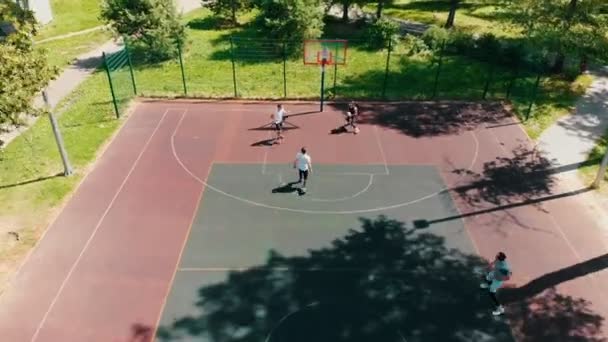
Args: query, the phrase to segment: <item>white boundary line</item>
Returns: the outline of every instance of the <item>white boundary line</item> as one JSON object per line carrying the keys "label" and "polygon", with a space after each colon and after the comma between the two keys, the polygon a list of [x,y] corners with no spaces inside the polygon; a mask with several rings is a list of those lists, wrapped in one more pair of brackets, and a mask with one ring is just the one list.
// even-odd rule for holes
{"label": "white boundary line", "polygon": [[[290,317],[304,310],[313,308],[319,306],[320,304],[317,300],[301,308],[288,313],[277,322],[270,331],[267,336],[264,342],[270,342],[273,335],[277,328],[278,328]],[[407,342],[400,329],[396,328],[396,332],[400,338],[403,342]],[[371,316],[377,316],[381,322],[384,321],[383,317],[377,314],[371,314]]]}
{"label": "white boundary line", "polygon": [[379,137],[377,126],[374,126],[374,133],[378,147],[379,147],[380,152],[383,162],[386,174],[386,175],[390,175],[389,169],[387,164],[387,160],[385,155],[384,150]]}
{"label": "white boundary line", "polygon": [[311,197],[305,197],[305,199],[315,202],[340,202],[350,200],[356,198],[365,193],[369,190],[372,185],[374,181],[374,174],[369,174],[369,179],[368,183],[363,189],[356,193],[352,195],[343,197],[341,198],[330,199],[326,199]]}
{"label": "white boundary line", "polygon": [[132,174],[152,139],[155,135],[168,112],[168,110],[166,110],[152,133],[146,142],[137,158],[129,171],[102,215],[98,221],[93,231],[83,247],[77,258],[72,265],[68,273],[64,279],[58,291],[54,297],[39,324],[34,334],[31,339],[32,342],[36,341],[42,328],[46,322],[50,313],[54,307],[77,266],[90,245],[104,220],[129,179],[130,175]]}
{"label": "white boundary line", "polygon": [[[551,221],[553,226],[558,232],[560,236],[570,250],[574,257],[577,263],[582,263],[583,259],[582,258],[570,240],[565,233],[561,226],[557,221],[551,212],[551,210],[547,210],[547,214]],[[598,286],[598,280],[595,274],[591,273],[587,275],[590,278],[591,282],[596,289],[603,301],[605,305],[606,304],[604,295],[602,290]],[[493,132],[492,130],[489,130],[491,135],[494,137],[501,149],[508,157],[510,155],[506,149],[501,143],[497,136]]]}
{"label": "white boundary line", "polygon": [[[182,260],[182,257],[188,242],[192,229],[192,227],[197,216],[199,207],[204,193],[204,186],[200,188],[200,192],[196,206],[194,208],[187,233],[182,243],[181,249],[175,264],[173,274],[171,279],[167,287],[155,324],[153,328],[153,332],[152,336],[155,337],[159,327],[161,319],[167,303],[169,295],[171,294],[171,291],[175,282],[175,278],[179,270],[179,266]],[[186,109],[181,109],[182,113],[183,112],[178,125],[179,126],[185,117],[185,114],[189,111]],[[172,135],[173,137],[177,131],[177,125]],[[207,177],[211,168],[211,164],[207,171]]]}
{"label": "white boundary line", "polygon": [[[263,269],[276,271],[281,272],[292,271],[315,272],[370,272],[372,269],[356,268],[334,268],[312,267],[305,268],[281,267],[264,267]],[[252,269],[251,267],[184,267],[177,270],[180,272],[229,272],[233,271],[236,272],[241,272],[248,271]],[[393,270],[380,271],[380,273],[387,274],[400,274],[407,271]]]}
{"label": "white boundary line", "polygon": [[[264,151],[262,169],[262,175],[266,175],[267,160],[269,151],[271,149],[272,145],[268,146],[264,149]],[[268,135],[269,138],[268,139],[270,142],[272,139],[272,132],[269,132]]]}
{"label": "white boundary line", "polygon": [[98,163],[98,160],[102,159],[119,135],[123,129],[135,114],[135,109],[131,112],[127,113],[126,119],[121,123],[120,123],[115,132],[111,135],[107,141],[103,143],[95,154],[93,161],[86,165],[80,170],[76,170],[76,174],[80,171],[84,172],[83,177],[77,183],[56,209],[52,210],[52,215],[50,220],[48,220],[44,230],[38,239],[38,240],[26,255],[11,276],[8,281],[6,286],[0,294],[0,303],[2,303],[4,296],[14,284],[15,280],[25,266],[29,261],[34,252],[39,249],[42,242],[55,224],[66,208],[68,204],[78,192],[80,188],[92,173],[92,171]]}
{"label": "white boundary line", "polygon": [[[298,209],[269,205],[240,197],[226,192],[210,184],[205,180],[203,180],[195,174],[183,163],[176,150],[174,136],[171,137],[171,144],[174,160],[181,166],[184,171],[207,188],[225,196],[254,206],[274,210],[281,210],[291,212],[310,214],[338,215],[345,214],[357,214],[388,210],[404,207],[413,204],[421,202],[445,192],[449,191],[449,187],[445,187],[427,195],[414,200],[404,202],[391,205],[373,208],[354,210],[330,211]],[[471,164],[474,165],[478,154],[477,155],[477,149]],[[474,133],[472,135],[478,148],[478,141]],[[176,126],[176,133],[181,126],[181,125]]]}

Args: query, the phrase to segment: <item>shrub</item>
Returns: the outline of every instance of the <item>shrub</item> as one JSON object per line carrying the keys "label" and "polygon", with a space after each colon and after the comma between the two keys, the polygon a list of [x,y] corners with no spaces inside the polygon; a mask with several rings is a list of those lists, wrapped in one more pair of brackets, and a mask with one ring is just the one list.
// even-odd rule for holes
{"label": "shrub", "polygon": [[450,51],[456,54],[466,55],[470,55],[475,48],[475,39],[473,35],[469,33],[462,31],[454,30],[450,33],[448,46]]}
{"label": "shrub", "polygon": [[[256,24],[260,29],[269,38],[299,42],[305,39],[316,38],[320,37],[323,31],[324,26],[323,15],[323,8],[320,0],[258,0],[256,3],[260,10],[260,14],[256,19]],[[293,43],[288,46],[295,46]]]}
{"label": "shrub", "polygon": [[224,22],[228,22],[234,26],[238,25],[237,17],[238,13],[244,11],[249,10],[254,6],[250,0],[216,0],[209,2],[203,2],[203,6],[210,8],[210,9],[218,19],[220,19]]}
{"label": "shrub", "polygon": [[136,46],[141,46],[146,49],[145,54],[148,61],[159,61],[177,56],[177,44],[185,41],[185,28],[180,22],[180,18],[172,1],[152,0],[103,0],[101,7],[101,18],[112,27],[117,34],[124,36]]}
{"label": "shrub", "polygon": [[448,30],[436,26],[432,26],[423,34],[422,38],[425,43],[433,50],[439,50],[445,42],[447,42],[450,35]]}
{"label": "shrub", "polygon": [[381,18],[369,26],[366,31],[367,42],[369,47],[376,49],[387,47],[390,40],[392,46],[396,46],[398,42],[399,25],[393,21],[389,19],[385,18]]}
{"label": "shrub", "polygon": [[474,52],[477,58],[486,61],[496,60],[501,53],[501,44],[493,34],[489,33],[484,33],[480,38],[476,40],[475,48]]}
{"label": "shrub", "polygon": [[405,54],[409,56],[416,56],[425,57],[430,55],[433,53],[430,49],[422,39],[413,35],[407,34],[404,38],[402,42],[403,49],[405,50]]}

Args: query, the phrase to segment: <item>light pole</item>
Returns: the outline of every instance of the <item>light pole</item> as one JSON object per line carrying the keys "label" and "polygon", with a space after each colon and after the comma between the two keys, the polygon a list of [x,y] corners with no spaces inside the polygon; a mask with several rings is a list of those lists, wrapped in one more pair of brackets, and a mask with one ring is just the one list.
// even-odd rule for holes
{"label": "light pole", "polygon": [[42,90],[42,95],[46,109],[48,110],[48,114],[53,131],[55,138],[62,160],[64,168],[64,176],[69,176],[73,173],[73,169],[69,161],[68,155],[64,145],[63,139],[56,120],[53,114],[49,104],[48,95],[46,90]]}

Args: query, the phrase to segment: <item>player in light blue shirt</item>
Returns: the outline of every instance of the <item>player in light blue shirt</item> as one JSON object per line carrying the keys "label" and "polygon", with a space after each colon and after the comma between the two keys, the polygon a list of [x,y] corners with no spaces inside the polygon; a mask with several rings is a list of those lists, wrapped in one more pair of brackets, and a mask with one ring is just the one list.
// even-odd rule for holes
{"label": "player in light blue shirt", "polygon": [[493,315],[497,316],[503,314],[505,310],[498,300],[496,295],[499,288],[501,288],[505,281],[510,279],[511,273],[512,273],[509,265],[506,260],[506,254],[500,251],[496,256],[495,260],[490,265],[489,270],[486,274],[484,280],[485,280],[480,286],[481,288],[488,289],[490,296],[497,308],[493,311]]}

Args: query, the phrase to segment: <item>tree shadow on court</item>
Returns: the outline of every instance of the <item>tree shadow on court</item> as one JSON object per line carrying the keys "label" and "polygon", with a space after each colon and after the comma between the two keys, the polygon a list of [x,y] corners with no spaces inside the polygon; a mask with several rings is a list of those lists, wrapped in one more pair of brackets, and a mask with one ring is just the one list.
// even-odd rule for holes
{"label": "tree shadow on court", "polygon": [[501,103],[482,103],[446,102],[416,102],[396,104],[370,105],[361,105],[360,123],[376,124],[399,130],[407,135],[415,137],[447,135],[454,134],[473,129],[482,124],[499,124],[511,116]]}
{"label": "tree shadow on court", "polygon": [[[478,287],[478,279],[472,270],[485,264],[480,258],[447,247],[442,237],[408,228],[404,223],[381,216],[375,219],[361,219],[361,227],[351,230],[347,235],[333,241],[329,247],[308,251],[306,256],[287,257],[271,251],[265,264],[245,270],[229,272],[223,281],[197,289],[196,313],[176,319],[171,325],[159,327],[157,336],[160,341],[177,341],[183,338],[205,341],[281,342],[316,341],[348,342],[379,341],[385,342],[422,341],[513,341],[511,333],[503,318],[492,318],[490,299]],[[599,341],[598,334],[602,319],[591,311],[586,302],[557,294],[543,294],[511,304],[518,305],[510,317],[523,341],[562,341],[564,336],[582,336],[588,341]],[[541,310],[527,310],[530,304],[536,304]]]}
{"label": "tree shadow on court", "polygon": [[[482,172],[478,173],[468,169],[456,169],[452,172],[466,178],[465,185],[450,189],[472,206],[482,205],[488,203],[495,205],[502,205],[530,200],[552,194],[553,185],[557,182],[552,161],[545,157],[541,151],[521,145],[511,150],[512,156],[506,157],[498,157],[494,160],[484,163]],[[530,203],[534,205],[540,205],[540,203]]]}

